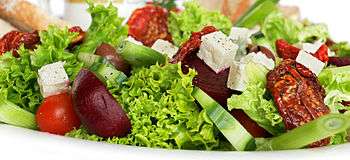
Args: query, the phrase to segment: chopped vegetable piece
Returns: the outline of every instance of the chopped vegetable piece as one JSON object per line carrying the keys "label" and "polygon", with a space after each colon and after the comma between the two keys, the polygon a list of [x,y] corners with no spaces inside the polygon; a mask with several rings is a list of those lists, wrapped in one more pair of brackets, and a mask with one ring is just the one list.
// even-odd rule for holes
{"label": "chopped vegetable piece", "polygon": [[9,101],[2,98],[1,96],[0,101],[0,122],[22,127],[31,129],[35,129],[37,128],[35,119],[35,115],[23,109]]}
{"label": "chopped vegetable piece", "polygon": [[160,64],[164,64],[166,61],[166,56],[152,49],[145,46],[138,45],[127,41],[125,41],[119,46],[118,51],[122,57],[124,59],[133,67],[135,68],[140,67],[153,65],[157,63]]}
{"label": "chopped vegetable piece", "polygon": [[239,27],[253,28],[254,27],[260,23],[262,23],[269,14],[274,11],[277,10],[277,3],[280,1],[278,0],[258,0],[252,6],[236,23],[235,25]]}
{"label": "chopped vegetable piece", "polygon": [[278,150],[297,149],[302,148],[312,143],[345,131],[350,127],[350,118],[348,115],[338,114],[329,114],[307,123],[301,126],[279,136],[268,140],[263,145],[258,147],[257,150]]}
{"label": "chopped vegetable piece", "polygon": [[233,146],[236,150],[241,151],[254,150],[255,148],[255,142],[253,137],[237,120],[218,103],[203,91],[200,88],[196,87],[193,92],[192,94],[194,97],[201,105],[211,119],[221,132]]}

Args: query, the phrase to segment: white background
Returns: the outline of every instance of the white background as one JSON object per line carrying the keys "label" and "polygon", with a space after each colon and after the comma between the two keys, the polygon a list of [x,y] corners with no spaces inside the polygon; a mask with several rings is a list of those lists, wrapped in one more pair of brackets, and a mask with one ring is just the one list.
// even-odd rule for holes
{"label": "white background", "polygon": [[[77,160],[83,159],[85,160],[90,159],[101,160],[99,159],[110,158],[108,155],[113,155],[113,159],[120,160],[129,158],[135,160],[137,156],[142,153],[146,155],[147,150],[143,150],[139,152],[135,151],[128,151],[129,148],[126,149],[115,146],[115,153],[110,145],[98,145],[67,139],[65,140],[60,137],[54,137],[15,129],[9,129],[0,125],[0,160],[7,160],[17,159],[21,160],[42,159],[49,160],[53,159],[62,160],[66,160],[70,159]],[[323,22],[328,24],[332,37],[337,40],[350,40],[350,0],[281,0],[281,4],[288,4],[297,5],[300,7],[302,16],[307,18],[314,22]],[[269,155],[259,156],[259,160],[272,160],[273,158],[286,160],[291,159],[295,156],[300,156],[307,160],[318,159],[316,160],[329,159],[327,156],[332,156],[331,160],[340,159],[349,159],[350,155],[350,148],[345,151],[340,151],[336,149],[326,151],[305,152],[276,154],[275,157]],[[214,158],[208,155],[198,152],[197,154],[188,153],[187,157],[182,157],[183,154],[176,156],[176,154],[172,153],[172,158],[165,158],[170,160],[175,159],[184,159],[191,157],[192,159],[205,159]],[[140,157],[136,159],[147,160],[147,159],[158,160],[161,155],[164,159],[164,152],[150,152],[144,157]],[[230,155],[231,159],[255,159],[253,158],[247,158],[247,154],[239,154],[239,158]],[[206,157],[200,158],[200,155],[207,155]],[[212,156],[217,155],[213,153]],[[121,155],[115,154],[120,153]]]}

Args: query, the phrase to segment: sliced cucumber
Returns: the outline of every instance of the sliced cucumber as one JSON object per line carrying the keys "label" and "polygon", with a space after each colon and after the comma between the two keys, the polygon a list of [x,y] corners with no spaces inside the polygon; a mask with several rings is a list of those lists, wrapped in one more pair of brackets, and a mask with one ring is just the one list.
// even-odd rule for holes
{"label": "sliced cucumber", "polygon": [[90,67],[90,70],[97,74],[97,75],[102,81],[106,83],[108,79],[114,82],[121,83],[127,79],[127,76],[122,72],[117,70],[112,64],[108,63],[95,63],[94,65]]}
{"label": "sliced cucumber", "polygon": [[103,57],[98,55],[85,53],[82,52],[78,54],[78,60],[84,63],[84,66],[89,68],[90,67],[94,64],[105,63],[106,59]]}
{"label": "sliced cucumber", "polygon": [[258,0],[252,6],[236,23],[235,26],[241,27],[252,28],[259,24],[259,23],[263,22],[266,17],[273,11],[277,9],[277,5],[279,1],[280,0]]}
{"label": "sliced cucumber", "polygon": [[279,136],[268,140],[260,146],[259,146],[257,150],[278,150],[297,149],[302,148],[312,143],[345,131],[350,128],[350,119],[349,115],[341,114],[328,114],[301,126]]}
{"label": "sliced cucumber", "polygon": [[195,87],[195,88],[192,95],[200,104],[206,111],[208,115],[220,131],[227,139],[236,150],[240,151],[244,151],[255,150],[256,146],[255,145],[255,141],[253,137],[236,119],[219,104],[198,87]]}
{"label": "sliced cucumber", "polygon": [[37,127],[34,114],[27,111],[14,104],[6,99],[0,98],[0,122],[16,126],[32,129],[36,129]]}
{"label": "sliced cucumber", "polygon": [[164,64],[166,61],[167,57],[164,55],[148,47],[140,45],[138,45],[128,41],[124,41],[118,48],[118,52],[122,57],[124,59],[133,67],[140,67],[153,65],[157,63],[160,64]]}

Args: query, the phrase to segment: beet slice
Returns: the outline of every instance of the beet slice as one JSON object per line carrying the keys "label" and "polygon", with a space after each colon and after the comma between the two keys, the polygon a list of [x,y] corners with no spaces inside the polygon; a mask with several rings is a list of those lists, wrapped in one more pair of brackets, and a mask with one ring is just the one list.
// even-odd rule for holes
{"label": "beet slice", "polygon": [[73,93],[73,102],[75,111],[80,119],[83,125],[92,133],[102,137],[114,137],[112,136],[121,137],[125,136],[131,131],[131,125],[130,121],[120,105],[109,92],[102,82],[97,78],[95,74],[90,71],[86,69],[82,69],[74,82],[72,91]]}
{"label": "beet slice", "polygon": [[338,67],[346,66],[350,65],[350,57],[329,57],[328,65],[329,64],[330,64],[334,65]]}

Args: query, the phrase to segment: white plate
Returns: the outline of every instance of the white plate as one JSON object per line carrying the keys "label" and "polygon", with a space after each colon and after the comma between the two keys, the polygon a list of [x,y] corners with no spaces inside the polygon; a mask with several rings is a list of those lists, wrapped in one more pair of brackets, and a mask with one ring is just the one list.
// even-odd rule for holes
{"label": "white plate", "polygon": [[[156,149],[119,145],[113,145],[109,144],[92,142],[52,135],[20,128],[0,124],[0,160],[13,159],[18,159],[22,160],[26,159],[61,160],[66,160],[70,159],[75,160],[100,160],[105,159],[128,160],[138,159],[147,160],[204,160],[208,159],[223,160],[314,160],[345,160],[350,158],[350,144],[314,149],[298,150],[271,152],[217,152],[195,151],[173,150]],[[350,15],[350,1],[342,0],[281,0],[283,4],[287,4],[298,5],[301,9],[302,16],[307,18],[314,22],[323,22],[328,25],[332,36],[335,40],[350,40],[350,25],[348,15]],[[126,12],[121,15],[127,15]]]}

